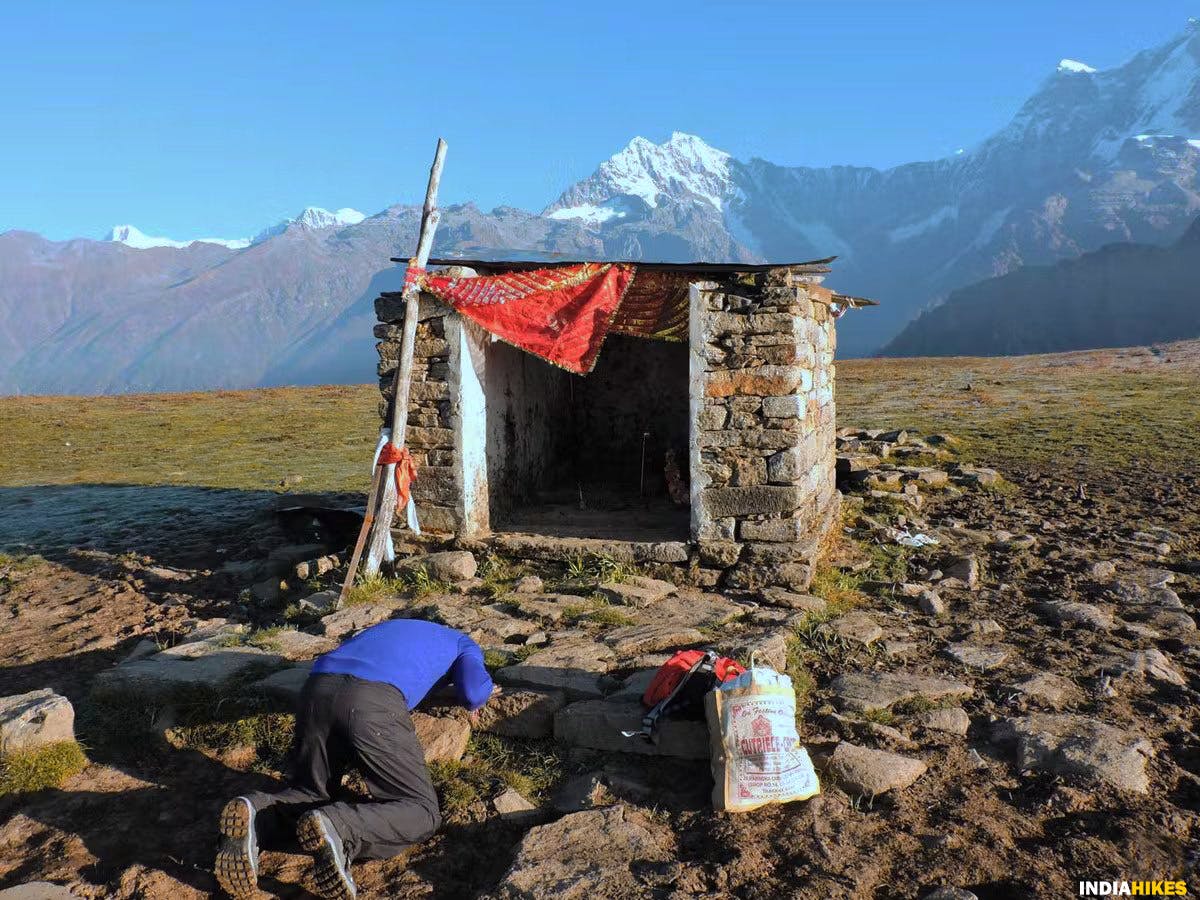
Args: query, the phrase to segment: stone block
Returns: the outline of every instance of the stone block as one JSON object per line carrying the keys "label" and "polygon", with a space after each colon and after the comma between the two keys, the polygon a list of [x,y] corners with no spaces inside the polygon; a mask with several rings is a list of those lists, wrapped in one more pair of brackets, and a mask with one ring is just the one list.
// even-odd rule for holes
{"label": "stone block", "polygon": [[704,722],[669,718],[662,720],[656,734],[657,742],[653,744],[638,737],[625,738],[622,731],[639,731],[644,710],[639,702],[610,702],[602,699],[569,704],[556,714],[554,720],[554,736],[558,743],[604,751],[696,759],[706,759],[709,755],[708,729]]}
{"label": "stone block", "polygon": [[521,663],[503,668],[495,673],[495,680],[502,685],[543,690],[561,690],[571,699],[595,698],[604,695],[607,680],[603,677],[616,656],[610,648],[602,644],[581,642],[551,647],[533,654]]}
{"label": "stone block", "polygon": [[619,656],[629,656],[634,654],[686,647],[704,642],[704,635],[695,628],[679,625],[653,623],[642,625],[624,626],[612,630],[605,636],[605,640]]}
{"label": "stone block", "polygon": [[754,368],[711,372],[707,378],[706,393],[707,397],[752,396],[782,396],[795,393],[800,387],[808,370],[797,366],[778,366],[767,365]]}
{"label": "stone block", "polygon": [[612,603],[639,608],[644,608],[675,593],[677,589],[673,583],[643,576],[633,576],[624,581],[603,583],[598,586],[597,592]]}
{"label": "stone block", "polygon": [[739,536],[745,541],[786,542],[797,542],[809,537],[809,528],[802,520],[794,518],[754,520],[741,523]]}
{"label": "stone block", "polygon": [[712,518],[783,514],[790,513],[799,507],[805,497],[803,491],[795,486],[758,485],[754,486],[718,488],[705,490],[702,494],[701,500],[705,513]]}
{"label": "stone block", "polygon": [[769,418],[802,418],[805,414],[805,397],[793,394],[792,395],[764,398],[762,405],[763,414]]}
{"label": "stone block", "polygon": [[493,696],[480,712],[476,728],[483,732],[518,738],[546,738],[553,734],[553,716],[567,704],[566,694],[561,691],[540,691],[518,690],[505,688]]}

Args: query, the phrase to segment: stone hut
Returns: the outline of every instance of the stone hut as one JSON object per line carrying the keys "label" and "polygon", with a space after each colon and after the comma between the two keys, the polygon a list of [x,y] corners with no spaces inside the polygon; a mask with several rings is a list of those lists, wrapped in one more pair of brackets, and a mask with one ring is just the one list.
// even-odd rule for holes
{"label": "stone hut", "polygon": [[[609,332],[590,374],[578,376],[511,345],[431,294],[421,294],[407,438],[418,472],[414,495],[423,531],[468,547],[485,543],[515,555],[567,557],[591,551],[642,563],[676,564],[700,585],[751,589],[773,584],[801,590],[808,585],[818,544],[837,517],[839,498],[835,483],[834,319],[849,306],[865,303],[822,287],[829,260],[785,265],[632,263],[657,291],[674,295],[675,323],[660,323],[639,336]],[[404,307],[400,293],[384,293],[376,302],[382,416],[389,417]],[[454,279],[502,275],[559,263],[432,260]]]}

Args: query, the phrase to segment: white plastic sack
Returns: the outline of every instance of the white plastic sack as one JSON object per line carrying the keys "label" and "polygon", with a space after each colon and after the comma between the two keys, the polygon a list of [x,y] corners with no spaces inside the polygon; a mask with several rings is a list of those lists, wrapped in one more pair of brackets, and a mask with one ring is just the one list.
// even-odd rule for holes
{"label": "white plastic sack", "polygon": [[765,666],[755,666],[752,658],[750,668],[740,676],[724,683],[707,695],[705,701],[711,748],[711,763],[714,780],[713,805],[715,809],[734,812],[749,811],[765,805],[807,799],[819,793],[820,785],[807,752],[800,744],[795,725],[795,694],[789,677]]}

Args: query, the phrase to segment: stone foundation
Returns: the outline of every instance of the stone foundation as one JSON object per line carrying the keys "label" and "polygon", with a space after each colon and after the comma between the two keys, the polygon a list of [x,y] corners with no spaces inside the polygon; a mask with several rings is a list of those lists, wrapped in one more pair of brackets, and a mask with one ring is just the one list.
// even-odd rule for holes
{"label": "stone foundation", "polygon": [[[834,321],[828,307],[833,293],[819,285],[820,277],[784,268],[693,284],[690,290],[688,400],[689,534],[677,542],[633,543],[627,557],[668,562],[686,567],[695,583],[748,590],[776,584],[800,590],[808,585],[818,544],[837,514],[839,497],[835,481]],[[497,400],[488,398],[489,359],[496,379],[501,377],[490,336],[433,298],[422,295],[409,409],[408,442],[418,467],[415,495],[423,528],[434,535],[474,543],[492,536],[492,515],[489,506],[489,448],[497,505],[513,503],[512,466],[504,470],[503,494],[494,453],[497,443],[514,441],[495,420]],[[398,295],[385,294],[376,301],[382,417],[387,418],[399,351],[403,304]],[[552,443],[547,443],[545,466],[524,465],[522,478],[562,464]],[[522,383],[544,385],[542,380],[513,381],[508,362],[503,389],[507,410]],[[563,539],[564,554],[591,542]],[[545,554],[547,539],[534,542]],[[539,385],[534,393],[558,389]]]}

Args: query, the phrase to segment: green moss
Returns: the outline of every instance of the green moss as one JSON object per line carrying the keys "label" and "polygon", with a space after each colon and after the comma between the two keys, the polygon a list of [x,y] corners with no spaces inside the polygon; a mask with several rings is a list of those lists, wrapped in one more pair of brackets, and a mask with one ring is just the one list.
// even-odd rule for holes
{"label": "green moss", "polygon": [[618,607],[609,605],[597,608],[583,615],[588,621],[611,626],[626,626],[636,624],[636,619]]}
{"label": "green moss", "polygon": [[76,741],[65,741],[27,750],[14,751],[0,755],[0,795],[29,793],[50,788],[60,788],[68,778],[81,772],[89,763],[81,746]]}

